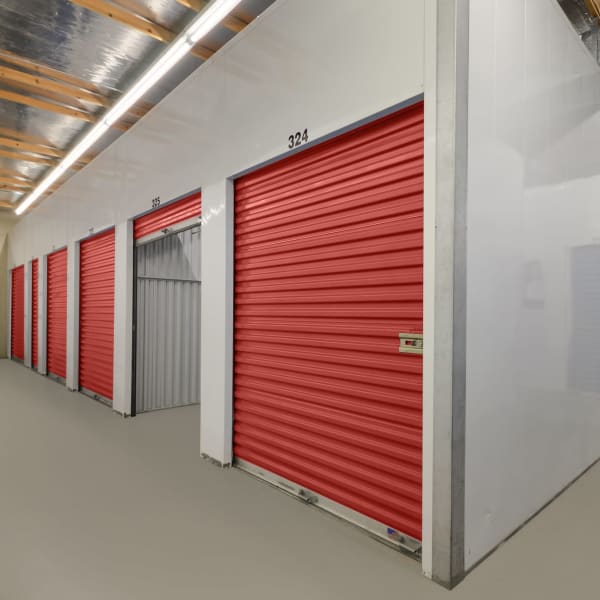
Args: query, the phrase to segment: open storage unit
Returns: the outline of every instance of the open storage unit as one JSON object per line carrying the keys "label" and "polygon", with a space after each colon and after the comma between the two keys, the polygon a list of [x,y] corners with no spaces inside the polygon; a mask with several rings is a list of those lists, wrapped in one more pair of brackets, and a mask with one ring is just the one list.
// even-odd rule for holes
{"label": "open storage unit", "polygon": [[197,192],[167,204],[136,219],[133,225],[135,244],[135,312],[134,316],[135,346],[135,382],[132,400],[132,414],[200,403],[200,387],[201,287],[201,193]]}

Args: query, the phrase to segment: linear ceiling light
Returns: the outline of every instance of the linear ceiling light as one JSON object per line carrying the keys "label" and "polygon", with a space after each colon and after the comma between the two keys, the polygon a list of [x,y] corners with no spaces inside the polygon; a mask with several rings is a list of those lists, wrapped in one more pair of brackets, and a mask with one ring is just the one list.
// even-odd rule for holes
{"label": "linear ceiling light", "polygon": [[133,85],[101,118],[90,130],[62,160],[36,187],[21,203],[15,211],[19,216],[43,195],[86,151],[148,91],[189,52],[192,47],[212,30],[239,4],[242,0],[214,0],[206,9],[195,18]]}

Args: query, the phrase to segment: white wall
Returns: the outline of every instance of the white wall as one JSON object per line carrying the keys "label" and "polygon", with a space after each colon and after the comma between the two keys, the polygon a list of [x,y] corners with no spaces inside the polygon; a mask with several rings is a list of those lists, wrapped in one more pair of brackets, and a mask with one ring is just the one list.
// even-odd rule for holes
{"label": "white wall", "polygon": [[0,216],[0,236],[4,236],[4,235],[8,234],[15,224],[17,220],[11,216]]}
{"label": "white wall", "polygon": [[477,0],[471,2],[470,27],[469,168],[468,199],[466,503],[466,567],[471,566],[531,516],[600,455],[600,266],[600,172],[597,153],[600,136],[600,77],[598,69],[554,0]]}
{"label": "white wall", "polygon": [[[121,223],[151,206],[152,199],[158,195],[163,202],[202,186],[204,219],[202,272],[203,284],[202,325],[204,331],[202,351],[202,451],[223,463],[231,462],[231,312],[227,294],[231,292],[231,223],[233,202],[225,179],[288,151],[288,135],[308,128],[310,139],[315,140],[423,93],[424,8],[422,0],[376,0],[365,4],[364,0],[278,0],[265,14],[192,75],[132,129],[20,222],[10,239],[10,262],[19,263],[85,236],[89,230]],[[132,332],[122,316],[116,320],[115,347],[124,346]],[[131,362],[123,359],[123,364],[115,366],[115,381],[126,381]],[[126,409],[127,399],[120,384],[115,391],[115,407]],[[120,290],[126,290],[127,274],[119,271]],[[123,294],[117,296],[117,304],[129,301]]]}
{"label": "white wall", "polygon": [[15,224],[15,220],[10,217],[0,217],[0,358],[5,358],[9,350],[8,337],[8,272],[7,268],[8,252],[6,240],[9,232]]}

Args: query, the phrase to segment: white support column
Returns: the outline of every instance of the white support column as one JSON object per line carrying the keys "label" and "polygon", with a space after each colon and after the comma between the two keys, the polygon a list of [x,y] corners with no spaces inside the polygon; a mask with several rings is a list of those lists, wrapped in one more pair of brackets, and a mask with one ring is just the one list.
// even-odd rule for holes
{"label": "white support column", "polygon": [[202,189],[202,258],[201,361],[201,428],[200,443],[201,453],[223,465],[232,463],[233,391],[232,387],[233,369],[233,183],[227,180]]}
{"label": "white support column", "polygon": [[424,327],[423,434],[423,536],[422,565],[425,575],[448,587],[454,586],[464,575],[464,562],[465,344],[466,315],[465,232],[467,150],[469,0],[426,0],[425,95]]}
{"label": "white support column", "polygon": [[32,265],[31,261],[27,261],[24,266],[24,344],[24,365],[30,369],[32,365]]}
{"label": "white support column", "polygon": [[77,391],[79,387],[78,371],[79,367],[79,259],[80,242],[71,242],[68,244],[67,275],[67,366],[66,387],[72,391]]}
{"label": "white support column", "polygon": [[133,313],[133,224],[131,220],[116,226],[115,231],[115,304],[114,329],[113,404],[113,410],[124,415],[131,415],[132,373],[132,341],[133,331],[132,327]]}
{"label": "white support column", "polygon": [[37,369],[40,374],[47,375],[47,255],[39,257],[38,308],[38,364]]}

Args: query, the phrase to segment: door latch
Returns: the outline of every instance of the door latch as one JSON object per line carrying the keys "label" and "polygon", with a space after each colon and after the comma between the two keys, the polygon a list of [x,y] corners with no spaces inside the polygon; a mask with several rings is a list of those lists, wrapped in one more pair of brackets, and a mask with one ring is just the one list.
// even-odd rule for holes
{"label": "door latch", "polygon": [[399,333],[400,344],[399,349],[399,353],[423,354],[423,334],[407,333]]}

